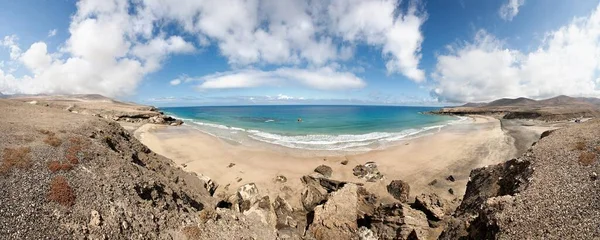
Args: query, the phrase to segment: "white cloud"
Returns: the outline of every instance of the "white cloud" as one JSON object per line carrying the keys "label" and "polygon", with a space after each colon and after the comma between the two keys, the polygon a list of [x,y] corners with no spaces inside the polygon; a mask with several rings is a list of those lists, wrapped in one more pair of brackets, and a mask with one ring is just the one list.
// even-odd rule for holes
{"label": "white cloud", "polygon": [[175,86],[181,84],[182,81],[179,79],[175,79],[170,81],[170,85],[171,85]]}
{"label": "white cloud", "polygon": [[[18,61],[31,70],[32,74],[18,77],[5,75],[0,80],[3,92],[12,93],[99,93],[111,96],[132,94],[146,74],[159,70],[167,56],[174,54],[197,54],[196,47],[215,44],[234,69],[253,69],[271,65],[281,69],[262,73],[279,80],[287,78],[307,86],[323,89],[333,89],[364,86],[364,81],[349,73],[335,71],[327,67],[352,59],[355,46],[364,44],[381,50],[389,74],[400,73],[419,83],[425,79],[423,71],[419,68],[421,45],[423,38],[420,28],[427,17],[413,4],[406,10],[400,9],[397,0],[363,0],[341,1],[325,0],[305,1],[283,0],[184,0],[178,1],[156,0],[122,1],[118,0],[80,0],[77,4],[77,12],[72,16],[69,28],[69,37],[57,52],[50,51],[44,42],[34,43],[23,55],[16,36],[5,36],[1,44],[9,49],[12,60]],[[220,77],[220,81],[206,81],[203,88],[220,88],[227,85],[252,87],[265,84],[269,79],[259,81],[252,77],[253,71],[243,71],[245,75],[233,74]],[[47,36],[53,36],[57,31],[51,30]],[[182,32],[174,34],[172,28]]]}
{"label": "white cloud", "polygon": [[57,33],[57,29],[53,29],[49,31],[47,36],[50,37],[52,37],[56,35]]}
{"label": "white cloud", "polygon": [[18,37],[15,35],[11,35],[9,36],[5,36],[2,42],[1,41],[2,46],[7,47],[9,50],[10,58],[13,60],[17,60],[21,53],[21,50],[19,46],[17,45]]}
{"label": "white cloud", "polygon": [[600,4],[590,16],[573,20],[570,24],[562,27],[555,31],[547,33],[544,41],[535,51],[527,52],[506,48],[504,43],[484,31],[478,32],[474,41],[453,51],[446,55],[438,56],[436,69],[433,75],[435,82],[434,94],[438,95],[441,99],[456,102],[479,101],[488,101],[503,97],[520,97],[545,98],[562,94],[574,96],[600,96],[599,86],[600,60]]}
{"label": "white cloud", "polygon": [[397,1],[364,1],[354,0],[352,1],[333,1],[328,10],[334,26],[332,30],[338,33],[344,40],[352,42],[364,42],[370,45],[377,46],[382,46],[382,53],[387,60],[386,67],[389,73],[400,72],[412,80],[417,82],[421,82],[425,80],[425,74],[418,66],[421,57],[420,53],[423,37],[420,28],[426,19],[426,16],[418,15],[417,6],[411,5],[407,11],[398,13],[396,7]]}
{"label": "white cloud", "polygon": [[499,13],[500,17],[506,21],[512,21],[512,19],[518,14],[520,6],[524,5],[525,1],[526,0],[506,0],[507,2],[502,5],[499,11]]}
{"label": "white cloud", "polygon": [[326,90],[335,90],[361,88],[366,85],[362,79],[349,72],[339,72],[329,67],[323,67],[316,69],[282,68],[271,71],[262,71],[253,69],[220,73],[215,74],[198,78],[202,83],[197,86],[201,89],[220,89],[243,88],[256,87],[268,85],[278,85],[292,83],[298,84],[312,88]]}

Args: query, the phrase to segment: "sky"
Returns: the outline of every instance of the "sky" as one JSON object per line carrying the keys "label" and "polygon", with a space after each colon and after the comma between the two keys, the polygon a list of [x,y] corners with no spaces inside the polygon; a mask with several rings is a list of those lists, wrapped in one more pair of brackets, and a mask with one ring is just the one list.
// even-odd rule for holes
{"label": "sky", "polygon": [[600,97],[600,6],[598,0],[405,0],[307,0],[115,0],[0,0],[0,92],[4,94],[65,94],[96,93],[122,100],[161,106],[284,104],[331,104],[420,105],[432,106],[491,101],[500,98],[528,97],[538,99],[560,95]]}

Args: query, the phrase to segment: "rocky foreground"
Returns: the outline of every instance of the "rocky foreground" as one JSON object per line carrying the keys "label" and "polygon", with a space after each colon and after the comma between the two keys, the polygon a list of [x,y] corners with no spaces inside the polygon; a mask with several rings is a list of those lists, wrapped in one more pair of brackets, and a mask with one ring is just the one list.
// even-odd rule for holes
{"label": "rocky foreground", "polygon": [[[0,152],[0,239],[71,239],[75,238],[106,239],[438,239],[600,239],[600,206],[597,175],[598,171],[597,155],[600,151],[600,121],[591,121],[572,127],[545,133],[542,139],[521,157],[499,165],[473,170],[463,200],[458,208],[433,194],[419,196],[409,200],[410,186],[401,180],[392,180],[386,189],[396,202],[379,202],[380,197],[368,192],[359,184],[331,179],[331,168],[323,165],[302,177],[303,191],[301,195],[302,207],[292,208],[285,193],[273,199],[266,196],[252,183],[243,185],[231,196],[212,196],[217,185],[209,179],[183,171],[170,160],[154,153],[140,143],[120,125],[121,120],[98,114],[82,114],[86,109],[72,110],[30,100],[0,100]],[[354,169],[356,177],[377,179],[381,177],[372,163]],[[286,182],[285,176],[274,180]]]}

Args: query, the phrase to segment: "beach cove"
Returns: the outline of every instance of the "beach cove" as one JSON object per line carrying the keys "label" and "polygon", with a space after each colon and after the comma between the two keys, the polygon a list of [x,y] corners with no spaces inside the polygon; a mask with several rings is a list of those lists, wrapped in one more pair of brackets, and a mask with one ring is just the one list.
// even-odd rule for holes
{"label": "beach cove", "polygon": [[[310,157],[310,151],[277,151],[266,147],[248,146],[233,143],[200,131],[189,125],[176,127],[147,124],[135,131],[135,136],[152,150],[171,159],[185,170],[206,176],[219,184],[215,196],[226,196],[231,194],[242,185],[255,182],[260,191],[273,198],[282,192],[290,197],[289,202],[294,207],[302,206],[299,198],[302,190],[301,177],[311,173],[317,166],[325,164],[333,169],[332,179],[363,184],[367,190],[381,196],[383,202],[394,202],[393,197],[387,193],[386,186],[391,180],[400,179],[411,185],[411,197],[424,193],[434,193],[450,201],[459,199],[464,193],[471,169],[502,162],[522,154],[518,149],[525,149],[533,143],[542,132],[553,127],[536,125],[512,124],[510,132],[503,129],[500,120],[489,116],[470,116],[468,121],[443,127],[438,132],[403,141],[396,145],[382,149],[355,154],[324,156],[320,153]],[[353,175],[353,167],[374,161],[385,178],[375,182],[368,182]],[[278,176],[285,176],[286,182],[276,181]],[[516,146],[514,142],[518,142],[521,146]],[[454,181],[447,179],[451,175]]]}

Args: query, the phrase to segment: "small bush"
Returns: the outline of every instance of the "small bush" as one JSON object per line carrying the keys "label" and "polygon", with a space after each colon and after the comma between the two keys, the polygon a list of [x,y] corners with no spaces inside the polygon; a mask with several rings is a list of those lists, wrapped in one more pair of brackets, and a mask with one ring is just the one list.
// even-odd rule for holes
{"label": "small bush", "polygon": [[51,180],[49,193],[48,194],[48,200],[56,202],[64,206],[68,207],[72,206],[75,202],[75,197],[74,193],[72,189],[68,183],[65,177],[61,176],[56,176]]}
{"label": "small bush", "polygon": [[596,160],[596,154],[591,152],[582,152],[579,157],[579,161],[582,165],[587,166],[593,164]]}
{"label": "small bush", "polygon": [[580,141],[576,142],[574,149],[575,148],[576,150],[580,150],[580,151],[585,149],[586,147],[586,146],[585,142],[581,141]]}
{"label": "small bush", "polygon": [[73,166],[71,164],[67,163],[62,163],[58,161],[52,161],[48,163],[48,169],[53,173],[54,173],[58,171],[67,171],[71,170]]}
{"label": "small bush", "polygon": [[67,150],[66,157],[68,161],[72,164],[77,164],[79,163],[78,154],[80,150],[80,148],[76,146],[72,146]]}
{"label": "small bush", "polygon": [[201,235],[201,233],[200,229],[196,226],[187,226],[182,229],[183,234],[185,235],[188,240],[195,240],[200,239]]}
{"label": "small bush", "polygon": [[18,148],[5,148],[3,154],[3,161],[0,166],[0,174],[4,174],[10,171],[11,168],[15,167],[21,169],[29,169],[32,164],[29,154],[31,150],[27,147],[22,147]]}
{"label": "small bush", "polygon": [[44,140],[45,143],[53,147],[57,147],[61,145],[63,141],[54,135],[48,135]]}

